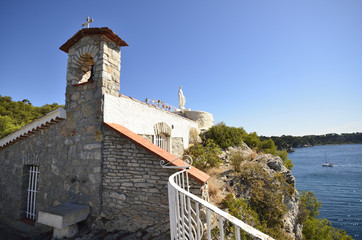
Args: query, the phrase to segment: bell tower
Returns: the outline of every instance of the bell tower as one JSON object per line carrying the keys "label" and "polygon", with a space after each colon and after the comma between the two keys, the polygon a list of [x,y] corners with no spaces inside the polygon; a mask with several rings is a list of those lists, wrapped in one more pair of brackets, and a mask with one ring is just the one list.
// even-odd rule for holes
{"label": "bell tower", "polygon": [[115,96],[119,96],[120,84],[120,75],[121,63],[120,48],[128,45],[108,27],[101,28],[86,28],[80,30],[64,44],[59,48],[68,54],[68,59],[66,81],[67,79],[66,92],[66,112],[75,110],[76,106],[84,101],[98,100],[105,94],[110,94]]}

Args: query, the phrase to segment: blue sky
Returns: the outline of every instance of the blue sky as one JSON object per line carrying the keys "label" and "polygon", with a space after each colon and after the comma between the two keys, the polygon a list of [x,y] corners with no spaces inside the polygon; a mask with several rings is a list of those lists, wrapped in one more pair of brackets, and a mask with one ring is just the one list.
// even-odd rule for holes
{"label": "blue sky", "polygon": [[272,0],[235,1],[195,0],[175,1],[171,0],[105,1],[10,1],[0,0],[0,96],[10,96],[17,101],[28,99],[35,107],[54,102],[64,104],[65,94],[67,54],[59,50],[60,46],[78,31],[87,16],[94,19],[93,27],[109,27],[130,45],[122,48],[121,93],[142,100],[146,98],[160,99],[174,106],[178,105],[178,87],[182,85],[187,108],[212,112],[216,123],[222,121],[231,126],[243,127],[249,132],[255,131],[260,135],[299,135],[350,132],[362,132],[362,1],[358,0]]}

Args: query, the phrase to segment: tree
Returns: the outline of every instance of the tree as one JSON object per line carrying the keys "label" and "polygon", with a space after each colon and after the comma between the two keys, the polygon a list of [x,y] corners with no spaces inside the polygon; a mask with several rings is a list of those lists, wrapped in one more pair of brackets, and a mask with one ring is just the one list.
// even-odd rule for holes
{"label": "tree", "polygon": [[332,227],[331,222],[326,219],[321,219],[317,218],[319,215],[319,211],[318,211],[321,206],[321,202],[317,200],[316,195],[312,192],[307,192],[303,191],[300,198],[299,214],[298,219],[303,225],[303,235],[306,240],[353,240],[353,238],[347,235],[345,231],[343,230]]}
{"label": "tree", "polygon": [[244,135],[243,140],[249,147],[253,149],[258,147],[258,146],[260,142],[260,140],[256,132],[251,132],[253,133],[245,134]]}
{"label": "tree", "polygon": [[245,130],[242,128],[231,127],[227,126],[223,123],[220,123],[210,128],[205,134],[206,139],[210,139],[214,140],[216,144],[225,149],[228,147],[232,146],[232,147],[240,145],[243,141],[243,137],[247,134]]}
{"label": "tree", "polygon": [[13,132],[20,128],[21,126],[16,125],[13,120],[8,116],[0,116],[0,139]]}
{"label": "tree", "polygon": [[19,129],[25,125],[41,117],[49,112],[63,106],[56,103],[51,104],[47,104],[41,107],[36,107],[31,104],[29,100],[25,99],[17,102],[12,100],[12,98],[8,96],[4,96],[4,97],[0,95],[0,139],[15,131]]}
{"label": "tree", "polygon": [[209,139],[204,144],[198,143],[190,147],[186,150],[185,151],[185,155],[188,155],[192,157],[193,161],[193,165],[201,170],[204,170],[208,168],[215,167],[217,168],[222,161],[218,156],[221,154],[221,149],[217,146],[213,140]]}

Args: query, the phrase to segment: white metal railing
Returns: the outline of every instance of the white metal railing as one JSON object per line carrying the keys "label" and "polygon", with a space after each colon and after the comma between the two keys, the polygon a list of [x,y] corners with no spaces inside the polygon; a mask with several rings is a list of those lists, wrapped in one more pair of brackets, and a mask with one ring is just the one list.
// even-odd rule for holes
{"label": "white metal railing", "polygon": [[[209,239],[221,239],[223,240],[232,233],[225,233],[224,225],[233,226],[234,230],[234,236],[236,240],[240,240],[240,230],[242,230],[254,237],[264,240],[273,240],[273,238],[263,233],[220,209],[206,201],[190,193],[190,187],[188,177],[188,168],[187,168],[170,176],[168,184],[169,210],[170,220],[170,231],[172,240],[179,239],[193,239],[200,240],[205,233],[208,240]],[[212,211],[218,220],[218,231],[213,231],[213,235],[212,237],[211,215]],[[206,218],[199,215],[204,215],[206,210]]]}

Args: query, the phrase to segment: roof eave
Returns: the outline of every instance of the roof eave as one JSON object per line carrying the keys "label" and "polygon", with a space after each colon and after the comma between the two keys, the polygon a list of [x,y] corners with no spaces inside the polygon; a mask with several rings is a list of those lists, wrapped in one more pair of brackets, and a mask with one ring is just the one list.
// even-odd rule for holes
{"label": "roof eave", "polygon": [[[103,124],[113,130],[122,135],[126,137],[160,159],[164,160],[174,166],[184,167],[184,161],[183,161],[165,150],[160,148],[142,137],[128,129],[118,124],[113,123],[109,123],[103,122]],[[194,167],[189,170],[189,175],[195,180],[201,184],[205,184],[208,180],[210,176],[202,171]]]}
{"label": "roof eave", "polygon": [[107,27],[103,27],[101,28],[85,28],[80,30],[74,35],[65,43],[59,48],[61,50],[67,53],[68,53],[70,48],[74,45],[82,38],[85,36],[92,35],[104,35],[106,36],[117,44],[122,47],[127,46],[129,45],[110,29]]}
{"label": "roof eave", "polygon": [[66,111],[61,107],[57,109],[52,111],[36,120],[28,124],[16,131],[8,135],[1,139],[0,140],[0,148],[3,148],[14,143],[19,140],[23,139],[28,136],[50,125],[58,122],[61,120],[66,119]]}

